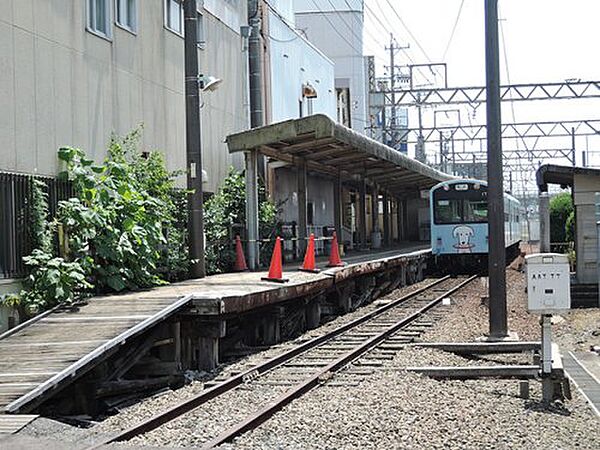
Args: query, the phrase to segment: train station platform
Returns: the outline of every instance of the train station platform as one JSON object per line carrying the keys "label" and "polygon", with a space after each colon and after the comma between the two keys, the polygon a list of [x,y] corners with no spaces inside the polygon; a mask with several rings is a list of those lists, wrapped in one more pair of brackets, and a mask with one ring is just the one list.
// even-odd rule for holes
{"label": "train station platform", "polygon": [[[162,380],[186,369],[201,368],[202,361],[210,360],[213,365],[218,364],[219,340],[230,336],[228,327],[234,321],[238,328],[244,315],[261,311],[261,316],[269,316],[267,309],[276,305],[289,305],[290,310],[298,311],[298,306],[311,308],[313,327],[319,324],[322,300],[330,293],[343,302],[355,292],[376,296],[388,289],[420,280],[431,253],[427,244],[407,243],[392,249],[359,253],[345,257],[346,266],[326,269],[318,273],[299,272],[295,264],[284,266],[284,276],[290,281],[281,284],[261,280],[265,272],[228,273],[173,284],[144,291],[90,298],[86,303],[68,308],[55,308],[0,335],[0,410],[4,413],[50,412],[55,413],[89,411],[84,399],[97,398],[138,388],[153,375]],[[153,351],[155,361],[146,365],[138,385],[129,373]],[[50,409],[39,408],[52,399],[53,405]],[[245,327],[251,326],[252,318],[245,321]],[[326,264],[319,260],[321,268]],[[279,306],[279,315],[284,307]]]}

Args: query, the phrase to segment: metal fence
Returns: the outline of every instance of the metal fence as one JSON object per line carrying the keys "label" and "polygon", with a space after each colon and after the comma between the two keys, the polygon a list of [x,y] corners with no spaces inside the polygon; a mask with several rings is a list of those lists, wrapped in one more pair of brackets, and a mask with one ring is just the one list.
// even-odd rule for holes
{"label": "metal fence", "polygon": [[[29,255],[32,251],[31,218],[31,204],[33,175],[0,172],[0,278],[19,278],[27,275],[27,271],[22,257]],[[59,201],[68,198],[72,195],[72,189],[69,183],[55,178],[34,176],[46,184],[46,190],[48,194],[49,212],[49,220],[56,216]]]}

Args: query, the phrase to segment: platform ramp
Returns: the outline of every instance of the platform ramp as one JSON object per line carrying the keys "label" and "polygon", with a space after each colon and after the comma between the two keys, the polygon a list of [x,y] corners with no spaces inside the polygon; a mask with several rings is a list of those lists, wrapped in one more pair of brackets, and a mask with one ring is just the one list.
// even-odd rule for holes
{"label": "platform ramp", "polygon": [[75,379],[80,377],[131,339],[161,322],[187,304],[193,298],[192,294],[180,296],[175,293],[165,296],[161,290],[148,292],[95,298],[85,305],[66,309],[57,309],[4,334],[0,340],[0,408],[3,413],[20,413],[29,412]]}

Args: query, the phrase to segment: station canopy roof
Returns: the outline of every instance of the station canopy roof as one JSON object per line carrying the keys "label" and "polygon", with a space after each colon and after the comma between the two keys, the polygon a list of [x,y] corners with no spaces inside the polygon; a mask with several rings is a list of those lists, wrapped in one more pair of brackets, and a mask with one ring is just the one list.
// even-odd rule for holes
{"label": "station canopy roof", "polygon": [[325,115],[318,114],[302,118],[289,120],[229,135],[226,140],[230,153],[255,150],[268,157],[297,166],[306,165],[307,170],[330,175],[335,177],[339,175],[345,181],[366,179],[369,183],[374,183],[393,194],[413,193],[418,190],[427,189],[440,182],[454,178],[449,175],[434,169],[405,155],[394,149],[335,122]]}
{"label": "station canopy roof", "polygon": [[586,167],[553,165],[554,164],[547,164],[539,167],[536,174],[536,181],[540,191],[545,192],[548,190],[548,184],[557,184],[565,187],[568,186],[573,186],[574,175],[581,175],[600,176],[600,170]]}

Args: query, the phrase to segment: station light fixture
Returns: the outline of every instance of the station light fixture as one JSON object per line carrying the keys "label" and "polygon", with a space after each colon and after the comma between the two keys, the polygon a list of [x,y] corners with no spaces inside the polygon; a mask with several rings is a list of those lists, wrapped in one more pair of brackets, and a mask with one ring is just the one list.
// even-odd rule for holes
{"label": "station light fixture", "polygon": [[209,75],[202,75],[202,74],[198,76],[200,90],[203,92],[216,90],[222,82],[223,80],[219,78]]}

